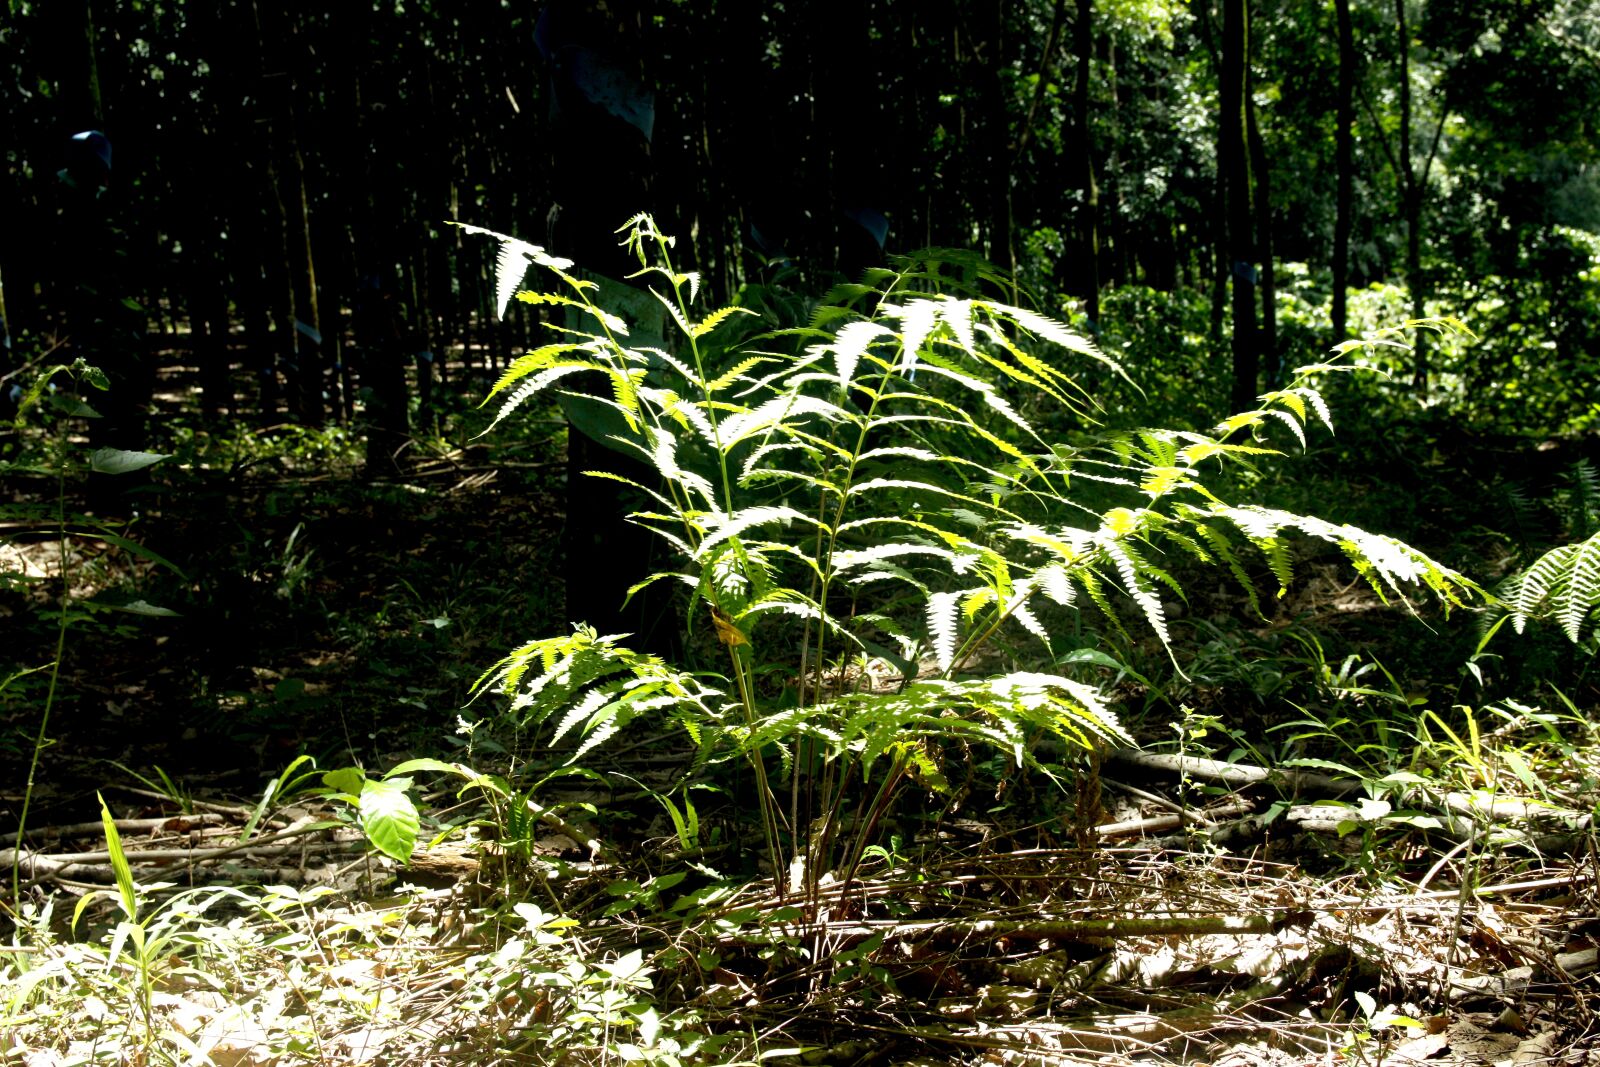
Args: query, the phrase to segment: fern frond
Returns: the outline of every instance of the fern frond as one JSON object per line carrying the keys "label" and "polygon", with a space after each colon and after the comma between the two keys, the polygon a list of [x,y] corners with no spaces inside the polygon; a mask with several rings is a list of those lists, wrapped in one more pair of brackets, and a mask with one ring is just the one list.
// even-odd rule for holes
{"label": "fern frond", "polygon": [[828,349],[834,354],[837,380],[842,387],[848,387],[863,354],[874,341],[887,336],[893,336],[893,331],[873,321],[854,321],[840,328]]}
{"label": "fern frond", "polygon": [[1290,428],[1298,440],[1302,449],[1307,448],[1307,439],[1301,421],[1289,412],[1279,408],[1271,408],[1266,411],[1267,415],[1277,418]]}
{"label": "fern frond", "polygon": [[1147,622],[1156,633],[1164,645],[1170,645],[1170,637],[1166,623],[1164,607],[1143,577],[1136,555],[1130,547],[1114,539],[1107,539],[1100,544],[1101,549],[1117,571],[1125,590],[1139,607]]}
{"label": "fern frond", "polygon": [[927,603],[927,623],[936,662],[941,672],[948,671],[953,664],[959,633],[960,600],[963,594],[956,592],[942,591],[930,594]]}
{"label": "fern frond", "polygon": [[1522,634],[1528,620],[1552,610],[1567,636],[1574,642],[1580,642],[1587,619],[1600,607],[1600,532],[1585,541],[1559,547],[1546,553],[1516,579],[1509,601],[1515,630]]}
{"label": "fern frond", "polygon": [[748,372],[761,365],[777,361],[775,357],[763,355],[754,355],[744,359],[713,380],[703,384],[707,395],[714,396],[744,379]]}
{"label": "fern frond", "polygon": [[1600,533],[1579,544],[1566,576],[1566,590],[1559,603],[1559,620],[1570,641],[1579,643],[1583,625],[1600,604]]}
{"label": "fern frond", "polygon": [[689,331],[689,336],[693,339],[700,339],[715,330],[720,324],[735,314],[754,315],[755,313],[746,308],[735,305],[729,305],[716,310],[694,325]]}
{"label": "fern frond", "polygon": [[842,574],[850,570],[874,565],[886,560],[916,555],[930,556],[948,561],[954,560],[956,554],[946,548],[926,543],[887,543],[860,550],[847,550],[836,552],[830,561],[834,574]]}
{"label": "fern frond", "polygon": [[505,310],[511,298],[515,294],[530,263],[537,263],[559,272],[569,270],[573,265],[572,261],[547,255],[543,248],[495,231],[469,224],[450,222],[467,233],[488,236],[500,242],[496,271],[497,315],[503,319]]}
{"label": "fern frond", "polygon": [[515,298],[524,303],[569,307],[578,311],[592,316],[611,333],[620,336],[628,336],[629,328],[624,319],[589,302],[577,300],[560,294],[525,291],[516,292]]}
{"label": "fern frond", "polygon": [[1295,527],[1305,534],[1337,545],[1379,596],[1386,600],[1389,593],[1403,594],[1406,586],[1423,586],[1434,593],[1447,610],[1462,603],[1462,597],[1481,593],[1481,589],[1469,579],[1393,538],[1372,534],[1352,526],[1257,506],[1234,507],[1214,502],[1205,511],[1192,510],[1187,513],[1221,517],[1231,522],[1264,553],[1282,591],[1287,589],[1293,577],[1292,557],[1279,531]]}
{"label": "fern frond", "polygon": [[487,433],[530,398],[560,379],[582,371],[598,371],[606,374],[609,370],[604,365],[588,362],[574,361],[561,363],[549,367],[516,387],[502,404],[495,417],[480,435]]}
{"label": "fern frond", "polygon": [[555,357],[579,350],[589,350],[589,344],[568,342],[545,345],[513,360],[480,403],[481,407],[499,393],[527,376],[555,363]]}
{"label": "fern frond", "polygon": [[788,420],[810,415],[817,416],[829,422],[852,421],[851,414],[835,404],[820,398],[801,395],[779,395],[750,410],[730,416],[721,425],[723,447],[728,448],[759,432],[767,430]]}
{"label": "fern frond", "polygon": [[708,534],[699,546],[697,558],[704,558],[716,545],[729,538],[736,537],[752,527],[778,522],[786,524],[794,522],[810,525],[819,524],[815,518],[791,507],[780,506],[757,506],[744,509],[724,519],[715,520],[708,524]]}

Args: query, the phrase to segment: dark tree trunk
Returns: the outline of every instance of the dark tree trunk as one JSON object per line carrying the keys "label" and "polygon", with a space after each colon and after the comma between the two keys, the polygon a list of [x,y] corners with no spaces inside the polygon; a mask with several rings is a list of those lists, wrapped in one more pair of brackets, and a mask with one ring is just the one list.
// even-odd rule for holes
{"label": "dark tree trunk", "polygon": [[1074,92],[1074,126],[1079,184],[1082,206],[1080,225],[1080,246],[1083,265],[1082,287],[1085,303],[1085,313],[1097,330],[1100,317],[1099,296],[1099,193],[1093,158],[1093,140],[1089,117],[1089,92],[1093,54],[1092,16],[1093,0],[1077,0],[1074,46],[1077,64]]}
{"label": "dark tree trunk", "polygon": [[1005,3],[1001,0],[979,5],[984,14],[983,35],[978,47],[978,58],[982,72],[980,86],[983,102],[984,174],[987,184],[989,257],[1009,277],[1014,277],[1016,269],[1013,211],[1013,173],[1006,87],[1002,75],[1005,65]]}
{"label": "dark tree trunk", "polygon": [[1246,103],[1248,57],[1249,53],[1247,0],[1224,0],[1224,17],[1220,95],[1221,166],[1226,180],[1228,241],[1232,295],[1233,361],[1232,408],[1237,411],[1254,407],[1259,392],[1260,356],[1256,311],[1256,280],[1255,251],[1252,236],[1252,205]]}
{"label": "dark tree trunk", "polygon": [[[569,424],[567,466],[567,511],[563,537],[567,614],[571,622],[587,621],[604,632],[632,632],[636,643],[657,652],[671,652],[677,629],[662,595],[626,597],[629,586],[651,568],[649,561],[659,548],[647,532],[626,521],[631,505],[614,482],[588,477],[587,471],[606,471],[649,486],[656,473],[640,461],[598,443]],[[651,209],[652,179],[651,143],[638,128],[587,102],[558,63],[550,72],[551,86],[562,111],[553,131],[551,167],[557,204],[554,210],[553,247],[585,271],[621,281],[638,266],[618,244],[617,226],[632,212]],[[638,2],[613,3],[601,8],[570,0],[550,6],[552,39],[599,51],[638,85],[649,85],[643,71],[643,12]],[[608,155],[602,167],[592,163],[599,144]]]}
{"label": "dark tree trunk", "polygon": [[364,403],[360,423],[365,439],[365,472],[368,476],[397,477],[410,436],[409,405],[393,242],[394,224],[382,224],[374,160],[383,142],[375,115],[390,113],[393,104],[382,98],[382,88],[390,84],[381,68],[374,70],[372,8],[361,4],[341,4],[330,8],[330,42],[345,50],[344,61],[333,65],[337,78],[330,86],[335,112],[354,116],[352,135],[334,141],[339,195],[345,205],[348,222],[347,285],[352,293],[354,351],[346,360],[354,365],[346,375],[357,380]]}
{"label": "dark tree trunk", "polygon": [[1262,312],[1259,347],[1260,358],[1264,360],[1268,380],[1274,389],[1282,384],[1282,368],[1278,350],[1276,327],[1276,296],[1270,175],[1268,158],[1261,132],[1247,73],[1245,97],[1249,143],[1256,245],[1260,263],[1260,288]]}
{"label": "dark tree trunk", "polygon": [[292,412],[301,423],[314,426],[322,423],[324,375],[315,264],[303,158],[299,144],[295,106],[295,54],[299,47],[297,19],[292,12],[285,16],[272,3],[254,3],[262,58],[262,93],[270,130],[275,199],[281,213],[283,262],[281,270],[288,287],[286,314],[287,335],[280,339],[287,362]]}
{"label": "dark tree trunk", "polygon": [[1352,229],[1353,195],[1354,90],[1355,54],[1350,0],[1335,0],[1339,59],[1336,149],[1337,189],[1333,261],[1332,267],[1333,289],[1331,313],[1334,343],[1342,342],[1347,335],[1350,242]]}
{"label": "dark tree trunk", "polygon": [[[1399,70],[1400,122],[1398,151],[1403,215],[1406,231],[1405,277],[1412,304],[1412,319],[1424,317],[1425,293],[1421,262],[1421,221],[1424,189],[1427,178],[1426,169],[1420,172],[1413,159],[1413,104],[1410,75],[1410,58],[1411,38],[1405,0],[1394,0]],[[1418,332],[1414,340],[1414,365],[1413,388],[1420,393],[1426,393],[1429,377],[1428,354],[1425,334]]]}

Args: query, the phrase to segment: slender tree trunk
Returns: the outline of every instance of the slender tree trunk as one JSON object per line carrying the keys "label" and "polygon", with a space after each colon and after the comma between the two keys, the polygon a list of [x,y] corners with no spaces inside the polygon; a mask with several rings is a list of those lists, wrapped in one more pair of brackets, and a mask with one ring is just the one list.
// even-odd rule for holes
{"label": "slender tree trunk", "polygon": [[283,209],[283,270],[289,286],[288,335],[283,341],[290,374],[291,402],[296,418],[305,425],[319,425],[323,418],[323,365],[315,264],[303,157],[300,151],[295,110],[295,54],[298,31],[297,17],[292,11],[285,17],[269,2],[265,4],[254,2],[263,62],[262,88],[271,127],[273,170],[277,186],[277,200]]}
{"label": "slender tree trunk", "polygon": [[[1103,272],[1097,270],[1097,282],[1114,286],[1125,284],[1139,284],[1138,245],[1128,237],[1126,228],[1121,225],[1122,212],[1118,185],[1114,179],[1105,191],[1103,208],[1098,212],[1097,227],[1099,241],[1107,254],[1103,256],[1109,269]],[[1121,102],[1118,75],[1118,56],[1115,35],[1108,35],[1106,39],[1106,84],[1109,97],[1110,135],[1105,149],[1106,157],[1104,172],[1114,177],[1120,173],[1120,126]]]}
{"label": "slender tree trunk", "polygon": [[1223,0],[1224,18],[1220,96],[1221,163],[1226,179],[1229,257],[1232,291],[1233,331],[1233,368],[1232,409],[1245,411],[1255,405],[1259,389],[1260,355],[1256,313],[1256,269],[1252,233],[1251,186],[1248,144],[1246,95],[1249,48],[1247,0]]}
{"label": "slender tree trunk", "polygon": [[1337,188],[1333,262],[1332,329],[1335,343],[1342,342],[1348,332],[1349,253],[1352,228],[1353,196],[1354,90],[1355,54],[1350,0],[1335,0],[1339,60],[1336,141]]}
{"label": "slender tree trunk", "polygon": [[[1215,152],[1217,161],[1213,207],[1209,215],[1210,250],[1212,255],[1210,327],[1209,334],[1213,341],[1220,341],[1226,315],[1229,286],[1229,253],[1227,145],[1230,127],[1226,121],[1219,121],[1216,130]],[[1197,23],[1202,41],[1219,77],[1219,91],[1223,88],[1224,57],[1216,39],[1217,32],[1210,10],[1203,7],[1197,14]],[[1219,100],[1219,117],[1227,114],[1225,100]]]}
{"label": "slender tree trunk", "polygon": [[1000,0],[978,6],[987,14],[984,37],[979,50],[979,58],[984,72],[981,84],[986,103],[983,121],[989,208],[990,258],[1011,278],[1015,278],[1014,203],[1012,155],[1010,150],[1009,109],[1002,72],[1005,66],[1005,22],[1006,4]]}
{"label": "slender tree trunk", "polygon": [[1269,381],[1274,388],[1282,384],[1282,369],[1278,352],[1276,328],[1276,298],[1270,169],[1247,71],[1245,100],[1251,165],[1252,191],[1257,254],[1261,263],[1260,280],[1262,315],[1258,349]]}
{"label": "slender tree trunk", "polygon": [[[1425,174],[1420,174],[1413,158],[1413,105],[1410,68],[1411,38],[1405,0],[1394,0],[1399,70],[1400,121],[1398,158],[1401,184],[1402,208],[1406,229],[1406,281],[1412,304],[1412,319],[1424,317],[1425,295],[1421,264],[1421,214]],[[1428,384],[1428,355],[1425,335],[1419,332],[1414,339],[1414,366],[1413,389],[1425,394]]]}
{"label": "slender tree trunk", "polygon": [[1085,300],[1085,312],[1096,330],[1100,321],[1099,234],[1099,194],[1093,159],[1093,139],[1089,118],[1089,91],[1093,53],[1093,0],[1077,0],[1074,40],[1077,65],[1074,93],[1074,123],[1077,145],[1080,193],[1082,197],[1080,232],[1081,253],[1084,265],[1082,283]]}

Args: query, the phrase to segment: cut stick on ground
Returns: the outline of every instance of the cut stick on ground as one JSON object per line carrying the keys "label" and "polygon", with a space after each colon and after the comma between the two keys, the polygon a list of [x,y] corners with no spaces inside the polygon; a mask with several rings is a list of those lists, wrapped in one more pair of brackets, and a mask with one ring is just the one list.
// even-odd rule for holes
{"label": "cut stick on ground", "polygon": [[[1263,783],[1274,784],[1304,792],[1320,792],[1337,798],[1363,788],[1363,781],[1289,768],[1270,768],[1181,755],[1121,750],[1111,753],[1109,760],[1148,772],[1193,777],[1237,787]],[[1570,830],[1581,831],[1591,828],[1591,815],[1524,798],[1496,796],[1487,792],[1450,791],[1434,796],[1415,788],[1396,793],[1397,799],[1406,804],[1444,810],[1456,815],[1505,822],[1553,820]],[[1463,823],[1457,832],[1469,832]]]}
{"label": "cut stick on ground", "polygon": [[1214,825],[1214,820],[1231,817],[1251,812],[1254,806],[1246,802],[1235,802],[1210,810],[1190,809],[1185,811],[1120,822],[1103,824],[1094,827],[1094,833],[1101,838],[1168,832],[1188,825],[1206,828]]}
{"label": "cut stick on ground", "polygon": [[[221,826],[225,821],[223,815],[212,812],[204,812],[188,815],[175,815],[147,818],[138,818],[114,820],[113,824],[120,833],[128,834],[156,830],[170,830],[178,833],[184,829],[202,826]],[[59,826],[29,827],[25,835],[31,839],[50,838],[63,839],[88,835],[101,836],[104,832],[104,822],[97,821]],[[17,843],[18,836],[15,832],[0,835],[0,845],[8,846]]]}

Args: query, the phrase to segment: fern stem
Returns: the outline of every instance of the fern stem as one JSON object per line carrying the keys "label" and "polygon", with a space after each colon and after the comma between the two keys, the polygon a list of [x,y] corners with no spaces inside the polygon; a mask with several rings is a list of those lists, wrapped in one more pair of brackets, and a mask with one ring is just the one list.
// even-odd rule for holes
{"label": "fern stem", "polygon": [[[786,886],[781,858],[781,838],[775,798],[771,791],[761,750],[758,746],[748,753],[756,779],[758,799],[769,856],[774,868],[774,884],[780,901],[785,898]],[[736,647],[731,645],[728,649],[747,727],[754,729],[756,721],[752,692],[746,670]]]}

